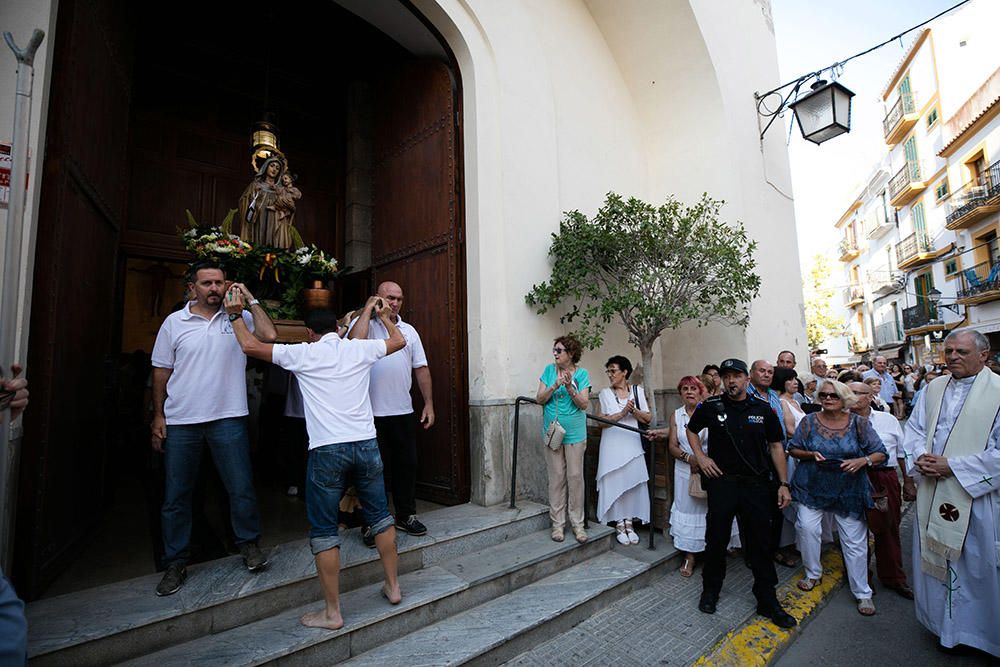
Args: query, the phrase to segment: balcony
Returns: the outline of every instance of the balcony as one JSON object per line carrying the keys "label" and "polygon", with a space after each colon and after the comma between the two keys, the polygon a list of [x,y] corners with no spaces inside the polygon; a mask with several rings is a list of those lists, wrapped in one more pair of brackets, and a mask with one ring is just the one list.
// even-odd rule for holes
{"label": "balcony", "polygon": [[839,245],[840,255],[840,261],[847,262],[857,258],[860,254],[860,250],[857,243],[853,238],[846,237],[841,240]]}
{"label": "balcony", "polygon": [[849,308],[864,303],[865,298],[863,288],[859,285],[852,285],[844,289],[844,298],[845,306]]}
{"label": "balcony", "polygon": [[868,274],[868,281],[871,292],[874,297],[880,297],[895,293],[901,292],[905,286],[905,274],[899,271],[890,270],[886,265],[878,269],[869,271]]}
{"label": "balcony", "polygon": [[926,299],[921,299],[920,303],[902,311],[903,327],[903,335],[908,336],[921,336],[931,332],[955,329],[963,320],[952,322],[947,324],[942,321],[936,308]]}
{"label": "balcony", "polygon": [[876,326],[874,330],[874,342],[876,347],[881,349],[883,348],[901,345],[905,340],[902,330],[897,322],[888,322]]}
{"label": "balcony", "polygon": [[868,239],[876,239],[881,237],[896,227],[897,221],[897,212],[894,208],[887,217],[882,211],[877,212],[872,220],[872,223],[866,234]]}
{"label": "balcony", "polygon": [[895,208],[900,208],[910,202],[926,189],[926,184],[921,178],[920,163],[908,161],[890,181],[889,188],[890,202]]}
{"label": "balcony", "polygon": [[960,304],[973,305],[1000,300],[1000,262],[983,262],[960,272],[962,285],[957,294],[956,302]]}
{"label": "balcony", "polygon": [[901,94],[883,121],[883,127],[886,145],[892,146],[900,142],[919,119],[919,114],[914,95],[911,91],[910,93]]}
{"label": "balcony", "polygon": [[967,228],[991,214],[1000,211],[1000,161],[997,161],[977,179],[966,184],[949,198],[947,209],[946,225],[948,229],[954,230]]}
{"label": "balcony", "polygon": [[931,262],[952,250],[955,244],[950,243],[943,248],[935,250],[934,245],[925,233],[918,232],[910,235],[896,245],[896,253],[897,265],[900,270],[908,270]]}
{"label": "balcony", "polygon": [[864,336],[852,335],[849,341],[849,347],[850,351],[856,354],[861,354],[869,351],[873,348],[871,344]]}

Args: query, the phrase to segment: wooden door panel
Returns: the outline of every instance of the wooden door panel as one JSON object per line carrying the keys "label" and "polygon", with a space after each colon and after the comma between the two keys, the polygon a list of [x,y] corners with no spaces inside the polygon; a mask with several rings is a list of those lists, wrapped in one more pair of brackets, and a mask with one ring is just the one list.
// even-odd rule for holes
{"label": "wooden door panel", "polygon": [[[456,186],[457,179],[456,134],[452,80],[448,68],[441,63],[415,62],[396,67],[383,76],[376,88],[374,147],[376,156],[373,174],[373,275],[375,284],[387,280],[398,282],[404,290],[403,318],[417,328],[426,351],[433,382],[436,426],[418,434],[418,496],[449,505],[469,500],[466,328],[462,235],[462,221],[458,213]],[[422,410],[422,399],[414,386],[414,408]]]}

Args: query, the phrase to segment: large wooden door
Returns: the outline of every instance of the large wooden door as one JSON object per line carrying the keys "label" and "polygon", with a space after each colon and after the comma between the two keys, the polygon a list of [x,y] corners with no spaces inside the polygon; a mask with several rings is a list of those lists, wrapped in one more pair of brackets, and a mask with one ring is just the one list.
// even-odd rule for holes
{"label": "large wooden door", "polygon": [[[463,221],[458,193],[460,166],[456,120],[456,88],[448,67],[438,62],[412,62],[395,68],[381,78],[376,94],[373,237],[374,283],[391,280],[400,284],[404,290],[403,319],[415,326],[422,338],[432,375],[437,424],[431,429],[418,431],[418,496],[438,503],[455,504],[470,499],[467,395],[467,360]],[[419,414],[423,403],[414,385],[414,406]]]}
{"label": "large wooden door", "polygon": [[15,545],[15,573],[20,593],[34,598],[74,555],[74,548],[101,517],[107,451],[105,441],[114,411],[111,356],[117,323],[116,292],[118,240],[124,214],[127,185],[127,150],[131,69],[131,50],[125,0],[62,0],[59,5],[46,150],[44,159],[28,353],[28,372],[31,378],[32,407],[26,412]]}

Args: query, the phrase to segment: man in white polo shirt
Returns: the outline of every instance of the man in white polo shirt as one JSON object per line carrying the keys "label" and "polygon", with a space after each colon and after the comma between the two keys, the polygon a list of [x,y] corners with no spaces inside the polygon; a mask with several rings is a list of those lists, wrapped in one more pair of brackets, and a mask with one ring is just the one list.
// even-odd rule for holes
{"label": "man in white polo shirt", "polygon": [[[391,309],[393,321],[406,340],[407,345],[401,353],[381,360],[372,368],[370,394],[379,446],[390,471],[391,487],[397,527],[407,533],[416,536],[427,534],[426,527],[417,519],[415,498],[417,457],[416,446],[416,423],[410,390],[415,376],[424,404],[419,422],[428,430],[435,422],[431,376],[420,337],[416,329],[402,320],[399,314],[403,301],[403,290],[395,282],[383,282],[378,286],[377,295]],[[387,339],[388,332],[381,322],[371,319],[371,314],[367,308],[352,323],[348,335],[349,339]],[[371,531],[365,530],[363,536],[366,545],[372,547]]]}
{"label": "man in white polo shirt", "polygon": [[[902,566],[902,559],[900,535],[901,503],[900,484],[897,472],[897,466],[905,471],[906,467],[902,446],[903,434],[899,422],[891,413],[871,410],[873,388],[864,382],[854,382],[847,385],[857,395],[857,404],[852,408],[853,412],[868,419],[884,444],[887,454],[886,464],[877,468],[871,468],[868,473],[876,498],[877,506],[867,511],[869,528],[873,534],[877,574],[881,584],[908,599],[913,599],[913,594]],[[915,499],[916,487],[914,481],[904,473],[903,478],[903,496],[908,500]],[[869,549],[869,560],[872,553]]]}
{"label": "man in white polo shirt", "polygon": [[[338,336],[336,315],[328,310],[311,311],[305,319],[311,343],[295,345],[270,345],[256,340],[240,318],[243,299],[238,290],[229,290],[226,309],[234,320],[234,331],[245,353],[252,357],[273,363],[295,375],[302,394],[309,444],[306,480],[306,502],[310,528],[310,544],[326,603],[324,609],[303,615],[301,621],[305,626],[337,629],[343,625],[339,599],[340,543],[338,521],[340,499],[352,478],[367,522],[374,536],[386,577],[380,593],[393,605],[402,599],[398,584],[394,521],[388,510],[382,475],[383,467],[377,443],[368,389],[371,367],[379,360],[404,348],[407,342],[391,320],[391,310],[384,305],[378,315],[389,333],[386,340],[343,340]],[[366,312],[382,304],[378,297],[371,297],[365,307]]]}
{"label": "man in white polo shirt", "polygon": [[[152,387],[154,415],[151,425],[153,449],[165,455],[165,497],[161,512],[162,533],[166,571],[155,592],[160,596],[174,594],[185,582],[192,523],[192,498],[203,447],[206,442],[229,497],[232,528],[246,567],[252,571],[265,567],[267,558],[257,545],[260,533],[246,425],[248,411],[245,372],[246,359],[233,332],[233,326],[221,304],[226,290],[226,276],[219,264],[203,260],[191,265],[189,289],[196,298],[166,318],[158,333],[152,355],[153,376]],[[251,305],[244,317],[258,339],[272,342],[277,336],[271,319],[244,286],[235,284]]]}

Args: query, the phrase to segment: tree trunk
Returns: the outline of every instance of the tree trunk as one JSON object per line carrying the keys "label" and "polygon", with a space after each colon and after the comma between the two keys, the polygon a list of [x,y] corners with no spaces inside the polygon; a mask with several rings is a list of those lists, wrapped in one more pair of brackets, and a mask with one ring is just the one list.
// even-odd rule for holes
{"label": "tree trunk", "polygon": [[652,415],[651,426],[657,425],[657,412],[656,408],[654,390],[651,385],[652,373],[651,369],[653,356],[652,343],[640,343],[640,349],[642,361],[644,394]]}

